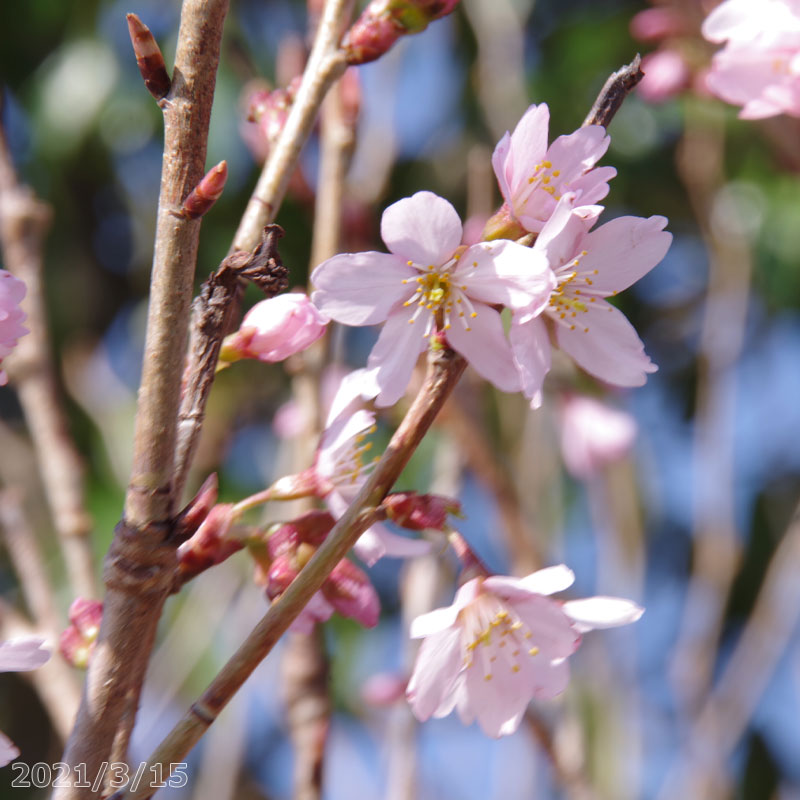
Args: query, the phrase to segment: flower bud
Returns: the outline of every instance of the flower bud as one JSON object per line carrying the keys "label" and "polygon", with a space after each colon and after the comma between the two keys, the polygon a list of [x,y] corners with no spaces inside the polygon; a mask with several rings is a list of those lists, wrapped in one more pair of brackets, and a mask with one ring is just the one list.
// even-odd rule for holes
{"label": "flower bud", "polygon": [[253,90],[246,101],[246,121],[243,134],[247,143],[257,158],[265,160],[270,150],[276,142],[286,122],[300,84],[301,77],[297,76],[284,88],[269,89],[261,87]]}
{"label": "flower bud", "polygon": [[380,613],[380,602],[378,596],[367,575],[353,563],[347,559],[343,559],[334,568],[324,583],[321,590],[325,598],[340,615],[357,621],[366,627],[376,627]]}
{"label": "flower bud", "polygon": [[184,216],[190,219],[196,219],[207,213],[221,195],[227,180],[227,164],[224,160],[210,170],[206,174],[183,202],[181,210]]}
{"label": "flower bud", "polygon": [[233,504],[220,504],[213,507],[194,535],[178,548],[178,572],[182,583],[207,569],[226,560],[229,556],[243,548],[243,543],[239,540],[227,537],[236,518]]}
{"label": "flower bud", "polygon": [[70,607],[69,612],[70,625],[63,631],[59,639],[59,650],[66,661],[72,666],[83,669],[87,667],[98,636],[102,619],[103,603],[78,597],[74,600]]}
{"label": "flower bud", "polygon": [[294,553],[301,543],[319,547],[335,524],[335,519],[329,512],[320,510],[312,510],[291,521],[280,526],[270,533],[267,544],[269,554],[272,559],[290,552]]}
{"label": "flower bud", "polygon": [[194,535],[205,520],[217,502],[218,496],[218,481],[216,473],[212,473],[203,483],[193,498],[179,514],[175,521],[175,537],[182,542]]}
{"label": "flower bud", "polygon": [[387,518],[398,525],[410,530],[423,530],[427,529],[442,530],[447,526],[448,515],[462,516],[460,503],[456,500],[443,496],[428,494],[418,494],[414,492],[403,492],[387,495],[381,506],[386,510]]}
{"label": "flower bud", "polygon": [[280,295],[259,302],[246,314],[238,331],[225,338],[220,355],[222,361],[231,362],[244,358],[252,358],[272,363],[281,361],[305,349],[322,336],[328,321],[317,309],[304,293],[293,292]]}
{"label": "flower bud", "polygon": [[167,95],[171,87],[171,81],[166,68],[163,56],[157,43],[148,27],[144,25],[136,14],[128,13],[127,18],[130,36],[139,69],[147,89],[156,100],[161,100]]}
{"label": "flower bud", "polygon": [[345,36],[342,43],[349,64],[356,65],[375,60],[388,50],[400,36],[422,32],[429,23],[452,12],[458,4],[459,0],[372,0]]}
{"label": "flower bud", "polygon": [[690,69],[679,52],[672,49],[662,49],[646,55],[642,60],[641,66],[644,76],[638,85],[637,90],[641,97],[650,103],[662,103],[673,97],[688,87],[691,77]]}

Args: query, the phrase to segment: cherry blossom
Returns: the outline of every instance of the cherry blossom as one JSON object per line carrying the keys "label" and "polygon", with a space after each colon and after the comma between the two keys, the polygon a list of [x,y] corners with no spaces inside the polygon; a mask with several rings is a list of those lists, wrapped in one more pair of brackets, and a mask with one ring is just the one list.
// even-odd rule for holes
{"label": "cherry blossom", "polygon": [[[27,315],[18,307],[26,294],[26,288],[24,283],[5,270],[0,269],[0,365],[4,358],[8,356],[20,337],[29,331],[22,325]],[[0,385],[5,385],[7,381],[7,374],[0,368]]]}
{"label": "cherry blossom", "polygon": [[259,302],[246,314],[238,331],[226,337],[220,356],[221,360],[230,362],[245,358],[252,358],[267,362],[279,362],[305,349],[322,336],[328,321],[302,292],[292,292],[279,295]]}
{"label": "cherry blossom", "polygon": [[415,619],[411,627],[411,638],[424,638],[406,693],[413,712],[420,721],[446,716],[456,708],[464,725],[477,720],[484,733],[495,738],[512,733],[517,729],[530,699],[551,699],[565,690],[569,677],[568,657],[577,650],[583,633],[592,629],[619,626],[636,621],[644,611],[635,604],[622,598],[599,597],[563,602],[551,599],[550,595],[567,589],[574,582],[574,575],[565,565],[559,565],[535,572],[523,578],[497,576],[472,579],[459,589],[451,606],[434,610]]}
{"label": "cherry blossom", "polygon": [[524,231],[539,233],[550,217],[560,199],[568,193],[585,205],[597,202],[608,194],[608,181],[617,174],[613,167],[594,167],[607,150],[610,140],[602,126],[593,125],[582,127],[571,134],[560,136],[548,148],[549,109],[545,103],[530,106],[518,123],[513,133],[506,133],[497,145],[492,157],[492,163],[505,203],[494,223],[490,220],[487,230],[498,226],[499,235],[507,235],[504,230],[509,220],[503,221],[504,214],[519,224]]}
{"label": "cherry blossom", "polygon": [[[8,672],[27,671],[39,668],[50,658],[50,652],[43,647],[44,639],[33,637],[10,640],[0,643],[0,672]],[[18,748],[5,735],[0,732],[0,767],[5,766],[20,755]]]}
{"label": "cherry blossom", "polygon": [[406,390],[415,363],[434,332],[443,330],[451,347],[463,355],[482,376],[504,391],[519,391],[520,383],[499,313],[492,305],[501,305],[513,308],[544,306],[555,281],[542,255],[510,241],[485,242],[469,247],[461,246],[462,225],[455,209],[445,200],[429,192],[421,192],[388,206],[383,215],[381,233],[390,253],[369,252],[337,255],[318,266],[312,274],[313,302],[330,318],[349,325],[369,325],[386,322],[368,360],[368,378],[375,382],[376,405],[387,406],[396,402]]}
{"label": "cherry blossom", "polygon": [[628,387],[644,385],[647,374],[658,370],[644,352],[642,341],[624,315],[605,300],[631,285],[662,260],[673,238],[663,229],[668,221],[663,217],[619,217],[590,232],[602,209],[599,205],[573,207],[575,196],[567,195],[562,198],[552,216],[537,238],[533,249],[545,255],[559,282],[543,314],[535,307],[514,315],[510,338],[523,383],[523,391],[535,407],[540,406],[542,382],[551,365],[551,341],[568,354],[586,371],[609,384]]}
{"label": "cherry blossom", "polygon": [[743,107],[739,116],[746,119],[757,119],[784,113],[800,117],[800,8],[794,0],[765,0],[755,3],[750,0],[726,0],[712,11],[703,24],[702,33],[708,41],[727,44],[714,57],[705,82],[709,90],[727,102]]}
{"label": "cherry blossom", "polygon": [[560,440],[562,456],[567,469],[574,477],[585,480],[593,476],[605,466],[624,457],[631,449],[637,433],[637,424],[630,414],[613,408],[593,398],[585,396],[569,395],[563,399],[561,411],[561,431]]}

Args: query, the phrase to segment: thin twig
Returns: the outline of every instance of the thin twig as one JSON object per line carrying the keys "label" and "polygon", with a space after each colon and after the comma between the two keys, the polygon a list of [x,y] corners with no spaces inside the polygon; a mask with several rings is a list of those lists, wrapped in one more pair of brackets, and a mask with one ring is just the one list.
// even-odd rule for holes
{"label": "thin twig", "polygon": [[349,13],[351,0],[327,0],[322,18],[303,78],[285,125],[266,163],[235,235],[232,250],[250,251],[258,240],[259,233],[265,225],[274,220],[303,146],[310,133],[325,95],[333,83],[343,72],[346,67],[345,57],[339,46],[342,25]]}
{"label": "thin twig", "polygon": [[43,244],[51,219],[51,208],[38,200],[30,189],[18,181],[3,129],[0,123],[0,243],[5,267],[26,283],[27,293],[22,306],[27,315],[28,334],[22,338],[7,364],[13,382],[16,386],[36,453],[53,522],[65,560],[72,594],[93,598],[97,593],[89,536],[93,523],[86,511],[83,480],[83,464],[69,432],[69,424],[63,406],[51,349],[43,286]]}
{"label": "thin twig", "polygon": [[609,76],[582,125],[600,125],[607,128],[627,96],[645,75],[641,70],[641,58],[638,53],[631,63],[621,68]]}
{"label": "thin twig", "polygon": [[[138,402],[133,464],[123,520],[118,526],[107,558],[104,577],[107,589],[101,633],[92,659],[78,719],[63,759],[73,768],[79,763],[91,774],[97,774],[101,764],[108,760],[117,730],[125,714],[131,719],[135,711],[162,606],[170,587],[176,562],[175,545],[168,541],[175,502],[172,483],[182,373],[200,223],[181,214],[181,204],[204,175],[208,129],[223,25],[229,0],[184,0],[171,88],[161,104],[165,121],[165,143],[142,380]],[[55,790],[54,797],[60,800],[92,797],[98,793],[69,784]],[[116,742],[114,758],[119,758],[126,742]]]}
{"label": "thin twig", "polygon": [[182,493],[197,446],[205,415],[205,409],[214,378],[223,337],[229,328],[236,298],[243,280],[253,281],[268,297],[274,296],[287,287],[287,269],[281,264],[276,242],[284,233],[278,225],[269,225],[264,228],[261,241],[251,253],[236,252],[224,259],[218,269],[207,279],[194,303],[189,355],[185,373],[187,377],[179,413],[173,492],[178,499]]}
{"label": "thin twig", "polygon": [[[160,765],[168,775],[171,764],[179,762],[201,737],[230,699],[267,654],[320,587],[331,570],[346,554],[375,519],[375,511],[398,477],[433,422],[466,366],[465,360],[451,350],[437,350],[429,355],[429,368],[424,385],[374,470],[351,505],[332,530],[327,539],[280,598],[274,602],[265,616],[216,677],[204,693],[156,750],[148,761],[148,768]],[[151,787],[141,785],[136,791],[117,792],[114,798],[146,798],[153,794]]]}

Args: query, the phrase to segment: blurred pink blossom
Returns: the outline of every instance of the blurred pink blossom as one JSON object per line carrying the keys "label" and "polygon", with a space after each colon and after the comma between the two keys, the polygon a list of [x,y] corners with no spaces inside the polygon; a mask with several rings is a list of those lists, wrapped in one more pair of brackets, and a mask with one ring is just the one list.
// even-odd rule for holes
{"label": "blurred pink blossom", "polygon": [[449,344],[472,364],[476,371],[503,391],[518,391],[520,385],[499,312],[491,306],[525,307],[531,304],[543,306],[554,284],[552,274],[539,256],[527,248],[509,241],[486,242],[467,248],[461,247],[462,225],[452,204],[430,192],[419,192],[388,207],[383,213],[381,233],[390,253],[369,252],[337,255],[318,266],[311,276],[316,289],[312,298],[325,315],[348,325],[368,325],[386,322],[368,361],[369,376],[375,382],[378,406],[392,406],[404,393],[420,353],[427,348],[429,337],[436,332],[439,316]]}
{"label": "blurred pink blossom", "polygon": [[548,597],[569,588],[575,577],[566,566],[560,565],[537,571],[524,578],[495,576],[470,580],[458,590],[452,606],[434,610],[415,619],[411,627],[411,638],[424,638],[406,693],[413,712],[420,721],[448,715],[456,708],[464,725],[477,720],[485,734],[495,737],[514,733],[531,698],[550,699],[564,691],[569,679],[568,657],[578,649],[582,633],[592,629],[618,626],[635,622],[644,611],[635,604],[622,598],[598,597],[561,603]]}
{"label": "blurred pink blossom", "polygon": [[279,362],[305,349],[322,336],[328,321],[302,292],[290,292],[261,301],[251,308],[245,316],[238,331],[225,338],[220,356],[220,360],[230,362],[245,358],[252,358],[267,362]]}
{"label": "blurred pink blossom", "polygon": [[[43,647],[44,639],[33,637],[8,640],[0,643],[0,672],[9,672],[28,671],[39,668],[50,658],[51,652]],[[0,767],[5,766],[20,755],[19,751],[10,739],[0,732]],[[3,281],[0,277],[0,285]],[[22,295],[18,295],[20,300]]]}
{"label": "blurred pink blossom", "polygon": [[714,9],[703,23],[702,32],[705,38],[716,43],[725,42],[725,47],[714,56],[706,81],[709,91],[731,104],[742,106],[739,116],[746,119],[758,119],[783,113],[800,117],[800,7],[795,0],[726,0]]}
{"label": "blurred pink blossom", "polygon": [[392,705],[404,696],[407,684],[407,679],[399,674],[383,672],[372,675],[361,686],[361,697],[364,702],[372,706],[381,707]]}
{"label": "blurred pink blossom", "polygon": [[69,610],[70,626],[63,631],[59,639],[59,651],[66,661],[72,666],[83,669],[87,667],[99,633],[102,620],[103,604],[99,601],[78,597],[72,603]]}
{"label": "blurred pink blossom", "polygon": [[585,480],[595,474],[606,465],[622,458],[630,451],[637,433],[637,426],[633,417],[625,412],[614,409],[590,397],[573,395],[568,395],[564,398],[561,410],[561,450],[566,468],[574,477]]}
{"label": "blurred pink blossom", "polygon": [[657,42],[663,39],[679,35],[685,33],[687,27],[682,16],[676,9],[668,7],[655,7],[646,9],[635,14],[630,23],[629,29],[631,34],[634,38],[644,42]]}
{"label": "blurred pink blossom", "polygon": [[[20,309],[20,304],[26,293],[26,288],[24,283],[5,270],[0,269],[0,364],[8,356],[20,337],[29,331],[22,325],[27,315]],[[0,385],[5,385],[7,381],[7,374],[0,368]]]}
{"label": "blurred pink blossom", "polygon": [[674,49],[660,49],[643,57],[641,67],[645,75],[636,88],[639,93],[647,102],[658,103],[664,102],[678,94],[689,85],[691,78],[691,73],[689,68],[681,54]]}
{"label": "blurred pink blossom", "polygon": [[[583,127],[568,135],[559,136],[548,148],[549,110],[547,104],[531,105],[518,123],[513,133],[506,133],[497,145],[492,157],[492,163],[505,204],[486,226],[489,238],[516,237],[525,231],[539,233],[563,196],[568,194],[582,205],[594,203],[608,195],[608,181],[617,174],[613,167],[594,167],[608,148],[610,140],[603,127],[595,125]],[[522,232],[514,232],[507,228],[514,222],[521,226]]]}
{"label": "blurred pink blossom", "polygon": [[545,254],[559,282],[543,315],[535,308],[514,314],[510,338],[523,381],[523,391],[535,407],[540,406],[542,382],[551,365],[551,341],[573,358],[579,366],[597,378],[610,384],[629,387],[644,385],[647,374],[658,370],[644,352],[642,341],[624,315],[605,300],[634,283],[661,261],[670,246],[672,235],[662,230],[668,221],[663,217],[619,217],[590,232],[602,209],[599,205],[574,207],[575,196],[565,194],[536,240],[533,250]]}

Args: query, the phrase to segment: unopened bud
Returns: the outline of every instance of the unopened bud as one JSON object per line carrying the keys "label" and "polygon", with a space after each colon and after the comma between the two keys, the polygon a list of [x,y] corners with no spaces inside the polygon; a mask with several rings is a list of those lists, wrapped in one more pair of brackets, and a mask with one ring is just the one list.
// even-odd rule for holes
{"label": "unopened bud", "polygon": [[236,517],[233,504],[218,504],[210,511],[194,535],[178,548],[178,571],[180,579],[184,582],[207,569],[226,560],[229,556],[243,548],[243,542],[228,536]]}
{"label": "unopened bud", "polygon": [[207,213],[222,194],[228,176],[227,164],[224,160],[210,170],[206,174],[183,202],[181,210],[184,217],[191,219],[196,219]]}
{"label": "unopened bud", "polygon": [[133,13],[128,13],[127,18],[130,36],[139,69],[147,89],[156,100],[162,100],[169,92],[171,85],[171,80],[167,72],[163,56],[159,47],[149,28]]}
{"label": "unopened bud", "polygon": [[375,60],[384,53],[403,35],[418,33],[424,30],[429,23],[452,12],[458,4],[459,0],[372,0],[345,36],[342,43],[349,64],[356,65]]}
{"label": "unopened bud", "polygon": [[192,499],[179,514],[175,521],[175,536],[178,541],[183,542],[195,534],[217,502],[218,496],[218,480],[215,472],[208,476]]}
{"label": "unopened bud", "polygon": [[302,78],[296,75],[285,88],[272,89],[261,86],[251,90],[245,102],[246,120],[243,130],[244,138],[256,157],[264,160],[276,142],[287,120]]}
{"label": "unopened bud", "polygon": [[76,598],[71,605],[69,611],[70,625],[62,633],[59,639],[59,650],[67,662],[74,667],[83,669],[87,667],[98,636],[102,619],[103,606],[101,602],[82,598]]}
{"label": "unopened bud", "polygon": [[300,292],[290,292],[259,302],[246,314],[238,331],[225,338],[220,354],[221,362],[231,362],[246,358],[252,358],[271,363],[279,362],[305,349],[322,336],[326,328],[328,321],[305,294]]}
{"label": "unopened bud", "polygon": [[344,558],[334,568],[324,583],[321,590],[325,598],[341,616],[354,619],[366,627],[376,627],[380,613],[380,602],[378,596],[367,575],[352,562]]}
{"label": "unopened bud", "polygon": [[460,503],[454,499],[442,496],[429,494],[419,494],[412,492],[403,492],[387,495],[381,506],[386,510],[387,518],[400,526],[410,530],[423,530],[427,529],[444,530],[447,525],[448,515],[462,516]]}
{"label": "unopened bud", "polygon": [[269,555],[273,559],[288,553],[295,553],[300,544],[305,544],[317,547],[321,545],[335,524],[335,520],[329,512],[320,510],[311,510],[297,518],[276,528],[270,533],[267,543]]}

